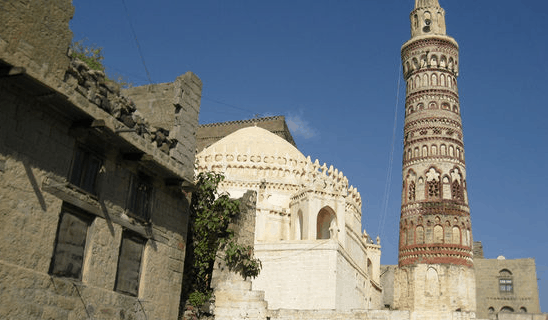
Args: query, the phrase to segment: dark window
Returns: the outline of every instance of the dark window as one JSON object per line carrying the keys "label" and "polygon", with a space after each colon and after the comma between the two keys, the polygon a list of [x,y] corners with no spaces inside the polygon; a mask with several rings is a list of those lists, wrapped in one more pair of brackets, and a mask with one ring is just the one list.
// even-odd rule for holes
{"label": "dark window", "polygon": [[152,188],[151,179],[143,175],[135,175],[132,180],[131,183],[128,208],[130,213],[139,219],[144,221],[148,221],[150,217],[150,213],[152,196]]}
{"label": "dark window", "polygon": [[68,205],[63,205],[56,240],[54,253],[50,269],[50,273],[54,275],[76,279],[80,280],[82,271],[83,260],[88,228],[91,223],[92,219],[84,214],[79,210]]}
{"label": "dark window", "polygon": [[79,147],[78,147],[75,153],[70,178],[70,183],[92,194],[97,195],[96,185],[97,177],[102,164],[102,160],[94,154]]}
{"label": "dark window", "polygon": [[122,237],[118,265],[115,289],[116,291],[134,296],[138,296],[140,273],[142,256],[145,243],[145,239],[140,236],[129,231],[124,231]]}

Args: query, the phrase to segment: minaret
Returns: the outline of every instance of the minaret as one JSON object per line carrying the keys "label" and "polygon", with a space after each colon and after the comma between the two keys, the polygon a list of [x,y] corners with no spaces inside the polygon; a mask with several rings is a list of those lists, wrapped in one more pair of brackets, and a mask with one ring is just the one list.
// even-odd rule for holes
{"label": "minaret", "polygon": [[410,13],[411,27],[411,39],[402,46],[401,53],[404,77],[407,85],[405,111],[403,165],[402,175],[403,179],[402,201],[400,223],[399,262],[395,282],[395,308],[420,312],[436,312],[475,311],[475,282],[472,255],[472,235],[467,193],[463,135],[457,84],[459,61],[459,47],[454,39],[446,35],[445,12],[440,6],[438,0],[415,0],[415,9]]}

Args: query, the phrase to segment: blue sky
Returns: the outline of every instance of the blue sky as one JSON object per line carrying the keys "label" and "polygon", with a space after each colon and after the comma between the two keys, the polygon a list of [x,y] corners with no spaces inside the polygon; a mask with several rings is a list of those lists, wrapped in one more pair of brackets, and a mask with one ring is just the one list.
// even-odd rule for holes
{"label": "blue sky", "polygon": [[[111,75],[120,74],[137,86],[149,83],[129,22],[133,25],[152,83],[170,82],[190,69],[204,81],[200,123],[208,123],[252,118],[256,116],[285,115],[299,148],[303,153],[342,170],[364,199],[363,224],[369,234],[381,236],[383,248],[382,264],[396,264],[401,184],[402,134],[405,91],[401,78],[400,46],[410,38],[409,15],[415,1],[391,0],[376,1],[354,0],[281,0],[277,1],[243,0],[160,1],[126,0],[127,14],[122,1],[94,1],[74,0],[75,12],[71,27],[76,40],[87,38],[88,43],[104,47],[106,69]],[[518,1],[498,0],[466,1],[439,0],[446,12],[447,30],[460,44],[460,75],[458,82],[464,129],[468,190],[470,201],[474,240],[482,240],[486,257],[536,258],[542,311],[548,311],[548,125],[548,103],[545,95],[548,90],[548,3],[540,0]],[[393,163],[390,171],[390,157],[396,115]]]}

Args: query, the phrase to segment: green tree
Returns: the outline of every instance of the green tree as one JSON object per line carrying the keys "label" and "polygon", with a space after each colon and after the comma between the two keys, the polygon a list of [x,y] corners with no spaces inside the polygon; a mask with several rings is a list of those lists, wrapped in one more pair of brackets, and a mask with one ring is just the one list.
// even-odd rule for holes
{"label": "green tree", "polygon": [[211,296],[212,291],[210,287],[214,263],[218,250],[225,250],[225,261],[230,270],[241,274],[244,278],[255,277],[260,273],[261,262],[253,257],[253,248],[249,246],[243,246],[234,241],[234,233],[229,227],[230,221],[240,214],[239,200],[231,199],[227,193],[219,194],[218,189],[218,184],[225,179],[222,174],[210,172],[198,174],[197,181],[197,190],[192,194],[191,207],[191,219],[189,225],[189,238],[185,263],[185,280],[183,297],[188,299],[192,305],[199,306],[206,302]]}

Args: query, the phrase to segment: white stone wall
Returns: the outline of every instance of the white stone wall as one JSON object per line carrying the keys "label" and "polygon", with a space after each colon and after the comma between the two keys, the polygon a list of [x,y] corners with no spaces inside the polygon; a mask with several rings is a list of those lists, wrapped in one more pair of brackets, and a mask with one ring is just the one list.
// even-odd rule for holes
{"label": "white stone wall", "polygon": [[253,289],[264,291],[269,309],[298,309],[302,310],[327,309],[345,310],[373,308],[380,308],[380,302],[381,292],[372,285],[368,276],[362,268],[333,240],[322,240],[306,241],[287,241],[276,243],[256,243],[255,248],[255,255],[263,262],[263,268],[259,276],[253,280]]}
{"label": "white stone wall", "polygon": [[259,243],[255,244],[255,255],[262,261],[263,267],[258,277],[253,280],[253,290],[261,290],[265,292],[265,299],[268,303],[269,309],[301,309],[305,310],[322,309],[336,309],[336,280],[337,250],[338,244],[330,240],[322,240],[318,241],[298,241],[263,244]]}

